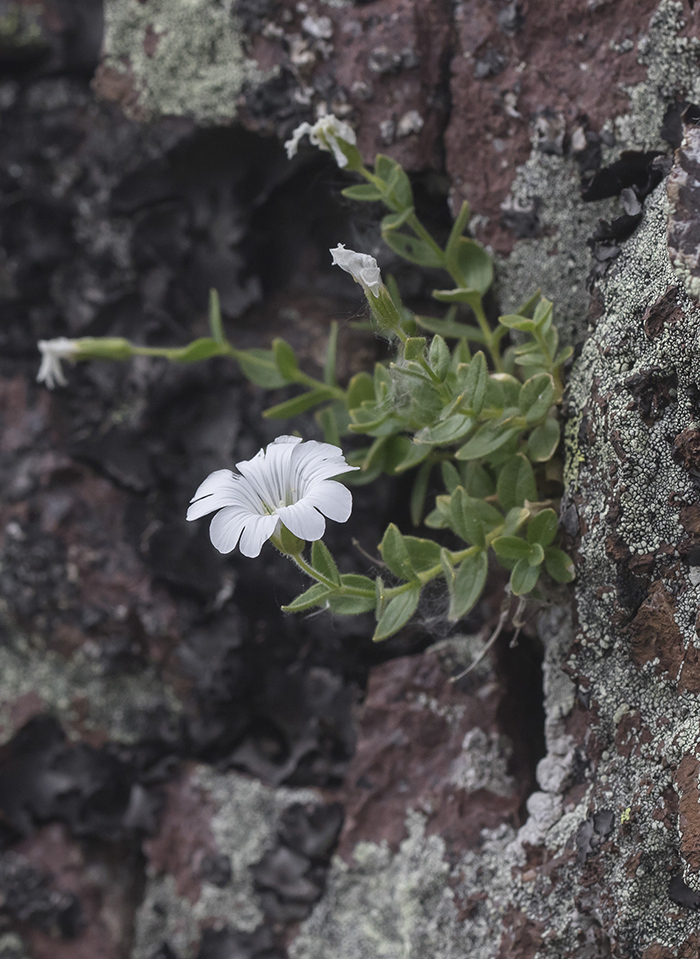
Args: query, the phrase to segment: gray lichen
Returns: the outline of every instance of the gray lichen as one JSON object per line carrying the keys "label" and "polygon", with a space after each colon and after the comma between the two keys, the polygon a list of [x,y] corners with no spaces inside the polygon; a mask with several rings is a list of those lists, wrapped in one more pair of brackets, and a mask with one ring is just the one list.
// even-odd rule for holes
{"label": "gray lichen", "polygon": [[233,11],[233,0],[149,0],[148,4],[133,0],[106,0],[105,12],[104,64],[120,73],[130,72],[137,91],[139,108],[147,114],[187,116],[202,122],[229,120],[236,115],[236,101],[245,83],[262,79],[256,63],[245,55],[239,23]]}
{"label": "gray lichen", "polygon": [[336,857],[329,875],[326,894],[290,948],[290,959],[364,959],[371,955],[385,959],[423,959],[427,956],[439,956],[443,959],[461,959],[465,954],[461,939],[454,894],[448,883],[450,868],[444,860],[444,843],[438,836],[426,836],[424,817],[412,812],[407,819],[408,835],[395,855],[383,844],[361,843],[356,847],[351,868]]}
{"label": "gray lichen", "polygon": [[174,877],[149,870],[145,895],[137,915],[134,950],[131,959],[149,959],[163,942],[168,942],[178,956],[193,957],[203,927],[217,924],[245,932],[251,931],[264,919],[258,903],[250,867],[259,862],[274,841],[282,812],[293,803],[318,802],[318,796],[309,790],[273,789],[233,772],[221,774],[204,767],[198,767],[192,785],[207,795],[215,810],[209,823],[218,852],[229,857],[231,862],[231,879],[223,888],[204,881],[196,903],[178,894]]}
{"label": "gray lichen", "polygon": [[[588,330],[586,279],[590,260],[584,243],[599,217],[614,214],[616,201],[583,205],[573,164],[535,151],[517,178],[512,195],[522,206],[542,197],[541,222],[554,236],[519,242],[509,261],[499,264],[502,306],[510,310],[538,285],[554,299],[568,338],[587,341],[570,377],[569,404],[573,414],[567,470],[567,500],[577,503],[583,531],[578,569],[576,647],[572,648],[573,624],[566,610],[547,614],[539,624],[545,647],[545,694],[547,755],[538,766],[539,791],[528,799],[529,820],[517,831],[482,832],[482,846],[451,867],[441,860],[440,839],[425,837],[420,819],[411,813],[409,837],[395,855],[383,847],[359,845],[354,863],[335,862],[327,895],[304,925],[293,947],[293,959],[359,959],[365,955],[454,957],[490,959],[503,954],[504,914],[517,914],[532,932],[531,950],[539,959],[609,955],[611,940],[625,954],[640,955],[654,943],[674,953],[698,930],[696,915],[671,901],[668,881],[683,868],[681,829],[669,808],[677,765],[700,742],[699,696],[678,690],[677,677],[660,673],[658,659],[639,666],[631,657],[629,634],[616,625],[618,562],[607,548],[611,532],[633,558],[648,554],[659,563],[658,575],[674,600],[674,618],[686,649],[698,644],[695,621],[700,600],[700,583],[672,551],[684,532],[670,496],[695,504],[699,498],[688,473],[674,460],[672,438],[693,422],[693,391],[700,378],[700,309],[680,292],[682,316],[652,339],[644,333],[643,314],[669,287],[679,285],[667,257],[664,186],[647,199],[643,221],[600,285],[605,310],[594,331]],[[610,163],[622,150],[660,148],[659,126],[670,101],[679,93],[697,98],[700,87],[696,41],[679,38],[682,4],[662,0],[639,52],[649,67],[648,79],[630,90],[630,114],[615,121],[617,143],[604,158]],[[652,368],[677,377],[677,390],[652,423],[646,422],[624,381]],[[576,688],[562,667],[568,666],[590,696],[589,737],[576,743],[565,731],[564,721],[574,706]],[[550,873],[527,867],[527,848],[536,847],[556,869]],[[578,748],[579,754],[579,799],[567,799]],[[626,724],[638,722],[629,754],[624,750]],[[685,862],[684,882],[700,890],[700,879]],[[453,903],[469,901],[468,919],[458,922]],[[439,897],[439,883],[454,899],[451,906]],[[610,525],[604,520],[615,503]],[[422,878],[411,876],[418,863]],[[406,903],[407,887],[415,899]]]}

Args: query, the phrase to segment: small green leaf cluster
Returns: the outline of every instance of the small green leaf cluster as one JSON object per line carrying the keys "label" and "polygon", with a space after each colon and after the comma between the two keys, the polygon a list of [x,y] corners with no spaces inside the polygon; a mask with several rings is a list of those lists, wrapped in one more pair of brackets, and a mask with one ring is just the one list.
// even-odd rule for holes
{"label": "small green leaf cluster", "polygon": [[[374,640],[383,640],[398,631],[415,613],[424,586],[436,579],[444,580],[449,596],[448,617],[455,622],[472,610],[486,586],[490,555],[510,573],[509,589],[516,596],[536,595],[543,571],[559,584],[572,581],[571,559],[556,545],[558,524],[548,490],[559,469],[554,461],[561,440],[557,409],[563,395],[562,368],[572,349],[560,348],[551,302],[537,293],[515,313],[501,316],[490,323],[483,302],[493,282],[493,263],[486,249],[465,234],[470,214],[465,202],[442,248],[416,216],[410,180],[397,161],[379,154],[373,171],[360,169],[366,182],[342,190],[350,200],[381,203],[390,211],[382,219],[382,238],[395,253],[415,265],[444,269],[454,285],[433,291],[434,300],[448,305],[444,316],[421,316],[406,309],[393,278],[386,284],[400,321],[394,332],[395,357],[389,362],[376,364],[372,373],[361,371],[342,390],[336,379],[337,325],[332,324],[322,382],[304,374],[290,345],[275,339],[271,350],[235,351],[244,374],[267,388],[296,383],[305,388],[300,395],[266,410],[266,416],[288,417],[314,408],[326,440],[339,445],[346,436],[367,436],[368,442],[346,454],[349,462],[362,468],[345,481],[367,484],[382,474],[413,473],[410,513],[415,526],[421,523],[460,544],[451,550],[434,540],[406,535],[390,524],[380,544],[379,576],[340,575],[326,546],[314,542],[307,572],[317,581],[285,609],[296,612],[322,606],[342,614],[374,611],[377,623]],[[428,509],[428,494],[438,482],[443,488]]]}
{"label": "small green leaf cluster", "polygon": [[382,204],[388,211],[381,221],[383,239],[394,252],[412,264],[444,270],[451,283],[433,291],[435,302],[447,306],[443,315],[417,315],[405,307],[393,277],[367,297],[375,320],[391,336],[394,358],[353,376],[345,386],[340,386],[336,372],[338,324],[330,323],[327,354],[321,379],[306,373],[288,342],[276,338],[269,349],[239,350],[225,337],[216,292],[211,293],[209,315],[210,335],[179,349],[128,346],[128,354],[160,355],[179,362],[192,362],[215,356],[233,357],[249,380],[269,390],[295,385],[302,391],[266,410],[265,416],[285,419],[313,410],[326,441],[338,446],[348,439],[366,438],[346,454],[348,462],[361,468],[343,479],[349,483],[369,483],[382,474],[412,474],[410,512],[413,523],[436,531],[436,539],[406,535],[390,524],[379,545],[378,574],[373,577],[340,572],[323,542],[314,542],[308,562],[299,551],[285,550],[315,583],[285,608],[294,613],[321,606],[340,614],[375,613],[377,642],[394,634],[414,616],[423,589],[436,579],[444,582],[449,598],[448,617],[455,622],[471,611],[484,591],[491,558],[510,572],[509,589],[516,597],[538,596],[544,572],[558,584],[573,580],[572,560],[557,545],[558,528],[556,506],[560,427],[558,409],[563,395],[562,369],[572,350],[560,347],[551,302],[537,292],[513,314],[488,318],[484,300],[493,282],[493,260],[481,245],[467,235],[469,207],[464,203],[443,246],[429,233],[416,214],[410,180],[397,161],[380,154],[372,171],[357,163],[351,170],[365,180],[342,191],[349,200]]}

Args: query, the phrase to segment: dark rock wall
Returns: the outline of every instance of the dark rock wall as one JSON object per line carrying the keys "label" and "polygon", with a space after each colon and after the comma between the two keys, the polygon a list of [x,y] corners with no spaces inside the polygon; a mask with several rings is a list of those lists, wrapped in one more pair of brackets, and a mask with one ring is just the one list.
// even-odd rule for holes
{"label": "dark rock wall", "polygon": [[[560,4],[375,0],[369,3],[176,0],[16,3],[0,2],[0,299],[0,728],[0,955],[5,959],[278,959],[365,959],[496,959],[694,956],[700,939],[697,593],[697,311],[668,264],[663,176],[679,136],[682,105],[700,98],[696,13],[685,3]],[[581,349],[570,375],[564,524],[579,566],[574,605],[545,612],[514,651],[505,647],[458,685],[446,679],[477,652],[498,612],[498,584],[458,635],[446,638],[437,596],[407,635],[372,649],[363,620],[285,617],[276,610],[301,584],[271,549],[255,562],[221,558],[210,546],[205,525],[184,523],[185,504],[206,472],[248,457],[288,425],[260,419],[268,399],[222,362],[178,369],[153,361],[69,368],[69,387],[52,395],[35,384],[38,338],[118,334],[149,344],[183,343],[205,331],[207,289],[219,288],[227,328],[238,345],[266,345],[274,334],[288,336],[312,370],[322,361],[328,318],[357,315],[356,291],[328,266],[327,248],[339,241],[378,251],[377,222],[336,200],[345,180],[328,158],[309,150],[289,164],[279,141],[324,107],[352,121],[368,161],[381,149],[405,163],[438,232],[449,224],[447,205],[467,196],[475,214],[473,229],[500,251],[498,295],[505,309],[539,284],[559,304],[562,329]],[[351,534],[371,553],[387,519],[403,520],[404,489],[381,486],[356,492],[352,532],[338,526],[329,540],[344,569],[362,568]],[[342,323],[342,377],[372,362],[377,346]],[[425,302],[430,284],[396,270],[415,303]]]}

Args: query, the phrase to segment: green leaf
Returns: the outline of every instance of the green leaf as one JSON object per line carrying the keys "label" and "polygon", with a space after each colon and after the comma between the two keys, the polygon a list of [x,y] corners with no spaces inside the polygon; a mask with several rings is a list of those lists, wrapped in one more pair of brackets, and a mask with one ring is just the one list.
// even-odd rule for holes
{"label": "green leaf", "polygon": [[222,351],[221,344],[214,339],[206,337],[207,338],[199,338],[193,341],[184,348],[171,350],[169,354],[170,359],[174,360],[181,363],[189,363],[204,360],[216,355],[220,355]]}
{"label": "green leaf", "polygon": [[494,494],[496,487],[490,474],[482,465],[475,461],[468,461],[462,468],[464,472],[464,485],[466,490],[469,495],[478,499],[484,499]]}
{"label": "green leaf", "polygon": [[456,413],[444,420],[437,423],[433,426],[423,428],[416,435],[416,440],[422,444],[440,445],[452,443],[465,437],[473,428],[475,424],[474,418],[461,413]]}
{"label": "green leaf", "polygon": [[345,596],[337,593],[332,593],[328,599],[328,605],[333,612],[339,615],[355,615],[372,611],[375,609],[376,600],[374,596],[370,597]]}
{"label": "green leaf", "polygon": [[392,475],[401,473],[418,465],[423,462],[431,450],[431,446],[414,442],[405,436],[397,436],[390,441],[387,451],[385,469]]}
{"label": "green leaf", "polygon": [[383,399],[388,395],[391,390],[392,384],[392,379],[391,374],[385,365],[379,362],[375,364],[374,373],[374,391],[377,399]]}
{"label": "green leaf", "polygon": [[374,173],[378,177],[386,182],[392,175],[398,163],[387,155],[377,154],[375,161]]}
{"label": "green leaf", "polygon": [[435,508],[424,518],[423,523],[425,526],[431,529],[447,529],[448,523],[441,511],[437,508]]}
{"label": "green leaf", "polygon": [[511,428],[501,425],[500,427],[487,422],[464,446],[459,449],[455,455],[458,460],[471,460],[484,457],[500,448],[520,432],[518,428]]}
{"label": "green leaf", "polygon": [[488,559],[485,551],[481,550],[475,554],[464,559],[457,570],[456,575],[450,597],[449,619],[454,622],[466,615],[475,605],[482,593],[486,581],[488,569]]}
{"label": "green leaf", "polygon": [[279,372],[272,350],[254,348],[256,349],[236,351],[235,356],[243,374],[253,383],[267,389],[275,389],[286,385],[287,381]]}
{"label": "green leaf", "polygon": [[383,217],[381,223],[381,228],[383,236],[390,231],[400,228],[414,211],[413,206],[408,206],[401,212],[389,214]]}
{"label": "green leaf", "polygon": [[467,303],[473,309],[481,304],[481,295],[478,290],[466,287],[460,287],[450,290],[433,290],[431,296],[438,301],[452,304],[457,303]]}
{"label": "green leaf", "polygon": [[526,500],[533,502],[537,500],[537,488],[533,469],[525,454],[520,453],[508,458],[500,469],[497,482],[497,491],[499,502],[504,510],[508,510],[515,506],[522,506]]}
{"label": "green leaf", "polygon": [[550,576],[557,582],[562,583],[570,583],[574,578],[574,564],[570,557],[563,551],[554,547],[549,547],[545,553],[545,567]]}
{"label": "green leaf", "polygon": [[379,547],[383,560],[391,572],[400,579],[409,581],[415,579],[415,573],[412,567],[409,554],[403,542],[404,538],[393,522],[387,528]]}
{"label": "green leaf", "polygon": [[284,612],[301,612],[316,606],[325,606],[329,596],[333,595],[334,591],[323,584],[316,583],[304,592],[298,596],[289,604],[281,607]]}
{"label": "green leaf", "polygon": [[367,590],[373,592],[375,589],[375,585],[374,580],[366,576],[353,573],[342,574],[341,578],[341,582],[344,587],[348,587],[354,589],[358,589]]}
{"label": "green leaf", "polygon": [[392,598],[387,605],[377,625],[373,638],[374,643],[388,638],[393,635],[404,626],[413,615],[420,599],[421,586],[417,584],[406,591]]}
{"label": "green leaf", "polygon": [[299,368],[294,351],[290,345],[284,340],[280,338],[275,338],[272,343],[273,353],[278,370],[285,380],[293,382],[298,374]]}
{"label": "green leaf", "polygon": [[486,341],[483,332],[478,328],[467,324],[445,319],[443,320],[431,317],[415,315],[416,322],[419,326],[428,331],[448,338],[459,339],[465,338],[471,341],[482,344]]}
{"label": "green leaf", "polygon": [[328,600],[330,607],[335,613],[342,615],[352,615],[375,610],[375,582],[370,578],[356,574],[342,574],[341,583],[343,587],[366,590],[367,596],[344,596],[334,592]]}
{"label": "green leaf", "polygon": [[515,314],[499,315],[499,323],[504,326],[510,329],[515,329],[524,332],[534,332],[536,325],[532,319]]}
{"label": "green leaf", "polygon": [[572,356],[574,351],[572,346],[568,346],[561,349],[557,354],[553,362],[553,366],[556,367],[560,366],[562,364]]}
{"label": "green leaf", "polygon": [[557,352],[559,341],[559,334],[556,327],[550,327],[544,334],[544,339],[550,356],[554,356]]}
{"label": "green leaf", "polygon": [[526,559],[522,559],[517,562],[511,573],[510,581],[511,589],[514,595],[519,596],[524,595],[532,591],[536,585],[540,574],[540,566],[531,566]]}
{"label": "green leaf", "polygon": [[392,160],[393,168],[387,178],[382,178],[386,180],[387,187],[387,191],[393,198],[401,210],[413,206],[413,196],[410,181],[407,175],[398,162]]}
{"label": "green leaf", "polygon": [[383,199],[383,194],[377,187],[372,184],[368,183],[355,185],[345,188],[341,192],[342,195],[350,199],[358,201],[379,201]]}
{"label": "green leaf", "polygon": [[552,302],[543,296],[535,308],[533,316],[533,322],[542,334],[547,333],[551,327],[553,306]]}
{"label": "green leaf", "polygon": [[319,388],[312,390],[270,407],[264,411],[263,416],[266,418],[284,419],[299,415],[327,400],[332,399],[332,394],[326,389]]}
{"label": "green leaf", "polygon": [[430,474],[432,470],[432,463],[428,460],[422,463],[417,473],[413,486],[410,499],[410,512],[411,520],[414,526],[420,525],[424,510]]}
{"label": "green leaf", "polygon": [[373,401],[375,397],[374,381],[371,375],[365,371],[361,371],[353,376],[349,382],[347,392],[347,405],[349,410],[357,408],[365,401]]}
{"label": "green leaf", "polygon": [[479,414],[482,410],[486,399],[488,382],[489,382],[488,369],[484,353],[480,351],[474,355],[465,372],[461,391],[464,398],[464,402],[469,410],[475,414]]}
{"label": "green leaf", "polygon": [[534,429],[529,436],[527,448],[529,458],[534,462],[546,462],[553,456],[559,444],[560,438],[560,425],[554,418],[550,417]]}
{"label": "green leaf", "polygon": [[529,510],[521,507],[513,507],[507,512],[503,526],[503,535],[511,536],[517,532],[523,526],[530,516]]}
{"label": "green leaf", "polygon": [[391,407],[384,404],[369,403],[365,401],[361,406],[350,411],[351,422],[348,430],[354,433],[363,433],[376,436],[388,436],[395,432],[397,428],[396,420]]}
{"label": "green leaf", "polygon": [[532,296],[518,307],[515,313],[523,317],[531,315],[541,296],[541,290],[538,288]]}
{"label": "green leaf", "polygon": [[492,546],[498,557],[510,560],[524,560],[529,562],[531,555],[531,546],[525,540],[515,536],[500,536],[493,540]]}
{"label": "green leaf", "polygon": [[311,564],[317,572],[338,586],[342,585],[339,572],[335,562],[329,550],[321,540],[317,540],[313,542],[311,554]]}
{"label": "green leaf", "polygon": [[458,471],[452,462],[448,461],[443,461],[441,464],[441,471],[444,484],[448,492],[452,493],[462,483],[462,479]]}
{"label": "green leaf", "polygon": [[556,513],[552,508],[547,508],[535,515],[531,520],[528,526],[527,533],[528,542],[533,543],[537,543],[546,548],[553,542],[556,536],[558,527],[558,518]]}
{"label": "green leaf", "polygon": [[339,324],[335,321],[331,321],[326,352],[326,357],[324,365],[323,382],[330,386],[334,386],[337,384],[336,373],[337,351]]}
{"label": "green leaf", "polygon": [[223,330],[219,298],[217,289],[211,288],[209,292],[209,305],[208,314],[210,331],[214,340],[218,343],[225,344],[226,340]]}
{"label": "green leaf", "polygon": [[423,355],[427,342],[425,337],[409,337],[404,344],[404,356],[406,360],[414,360]]}
{"label": "green leaf", "polygon": [[440,546],[435,541],[411,536],[404,536],[403,541],[409,556],[412,568],[418,573],[424,572],[431,569],[440,564]]}
{"label": "green leaf", "polygon": [[340,446],[340,439],[341,429],[338,417],[342,417],[343,423],[343,432],[347,427],[347,413],[340,403],[333,403],[316,412],[315,417],[321,428],[325,442],[336,446]]}
{"label": "green leaf", "polygon": [[457,243],[450,251],[450,258],[446,260],[447,269],[456,274],[463,279],[465,287],[475,290],[482,295],[486,293],[493,281],[493,267],[492,258],[481,245],[472,239],[461,237]]}
{"label": "green leaf", "polygon": [[428,355],[428,360],[432,369],[440,382],[444,381],[447,375],[450,365],[451,357],[451,353],[444,339],[439,335],[435,335],[432,339]]}
{"label": "green leaf", "polygon": [[468,496],[464,488],[460,486],[454,492],[451,497],[449,517],[453,528],[461,538],[470,544],[483,546],[485,542],[485,535],[503,522],[503,518],[499,511],[483,500]]}
{"label": "green leaf", "polygon": [[515,360],[515,364],[524,368],[531,367],[538,367],[545,370],[549,365],[546,358],[539,348],[520,355],[516,355]]}
{"label": "green leaf", "polygon": [[463,201],[459,212],[454,222],[445,249],[447,263],[453,262],[456,256],[459,241],[468,224],[469,214],[469,205],[467,201]]}
{"label": "green leaf", "polygon": [[518,401],[522,384],[517,378],[509,374],[503,373],[492,373],[490,376],[491,380],[497,384],[502,391],[503,397],[504,406],[518,406]]}
{"label": "green leaf", "polygon": [[426,267],[441,267],[443,263],[442,257],[428,245],[420,240],[394,231],[383,234],[383,239],[392,250],[408,261]]}
{"label": "green leaf", "polygon": [[383,459],[381,456],[373,462],[371,468],[366,468],[364,464],[372,451],[372,447],[364,447],[349,452],[346,457],[348,464],[354,466],[359,466],[360,470],[346,474],[343,478],[343,484],[353,486],[364,486],[375,480],[382,473]]}
{"label": "green leaf", "polygon": [[528,557],[528,561],[531,566],[540,566],[543,562],[545,558],[545,553],[543,547],[538,543],[533,543],[530,548],[530,553]]}
{"label": "green leaf", "polygon": [[546,416],[552,404],[556,392],[554,381],[551,375],[547,373],[542,373],[529,378],[522,386],[519,399],[519,408],[526,418],[527,423],[531,425]]}

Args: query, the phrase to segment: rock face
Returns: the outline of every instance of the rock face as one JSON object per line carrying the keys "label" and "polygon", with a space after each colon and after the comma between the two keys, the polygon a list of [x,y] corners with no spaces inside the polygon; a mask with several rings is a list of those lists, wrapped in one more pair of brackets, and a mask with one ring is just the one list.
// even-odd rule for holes
{"label": "rock face", "polygon": [[[104,0],[104,50],[97,66],[98,4],[5,4],[0,54],[11,76],[0,83],[4,193],[0,294],[7,319],[0,331],[0,526],[0,843],[0,955],[5,959],[285,959],[677,959],[700,950],[700,491],[700,309],[668,262],[666,184],[684,103],[700,101],[698,12],[679,2],[528,3],[307,0]],[[224,365],[178,370],[151,363],[78,367],[66,392],[52,397],[34,385],[37,338],[113,333],[159,343],[203,334],[207,288],[216,285],[236,343],[261,345],[266,333],[287,335],[317,364],[328,314],[357,309],[324,265],[325,249],[354,227],[327,190],[338,171],[314,153],[287,164],[278,140],[326,108],[352,121],[367,159],[384,150],[422,176],[423,196],[471,200],[475,231],[500,251],[497,296],[507,310],[539,286],[554,300],[563,335],[578,348],[569,376],[563,524],[578,565],[576,588],[538,619],[538,642],[500,650],[458,685],[447,679],[484,644],[478,635],[453,636],[423,654],[424,636],[372,648],[361,620],[282,619],[274,610],[297,587],[270,553],[254,568],[212,555],[206,535],[182,520],[187,499],[205,472],[253,454],[275,431],[256,424],[265,399]],[[355,497],[358,538],[371,549],[396,496],[385,489]],[[372,346],[346,347],[348,372]],[[339,538],[340,562],[354,569],[358,556]]]}

